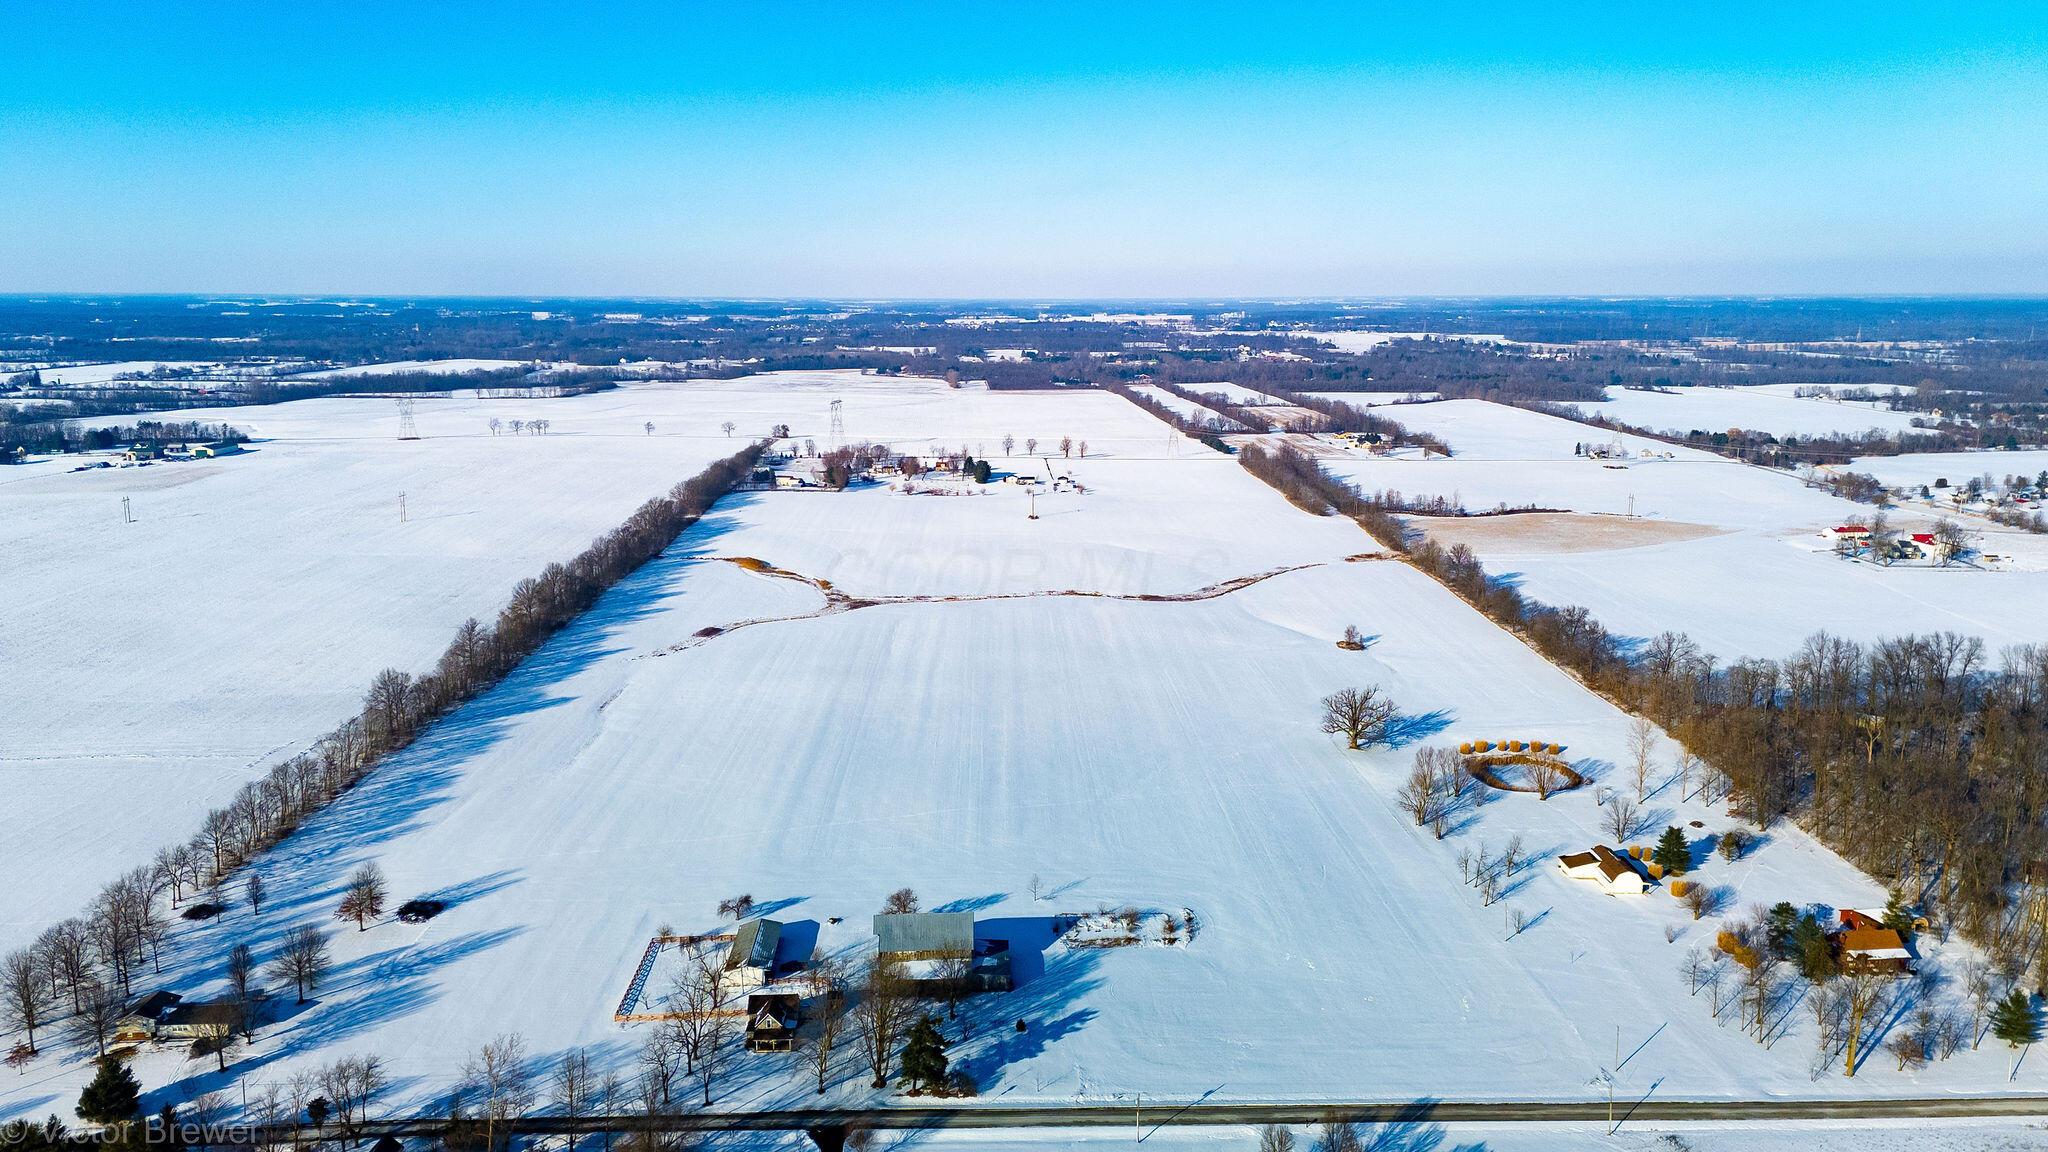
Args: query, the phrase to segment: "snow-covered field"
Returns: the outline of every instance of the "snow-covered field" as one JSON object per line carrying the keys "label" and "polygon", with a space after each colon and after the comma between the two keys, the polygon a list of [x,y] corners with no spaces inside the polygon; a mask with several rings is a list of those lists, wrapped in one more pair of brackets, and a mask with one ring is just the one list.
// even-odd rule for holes
{"label": "snow-covered field", "polygon": [[1440,393],[1429,391],[1347,391],[1343,392],[1319,392],[1306,394],[1314,397],[1347,403],[1360,407],[1374,407],[1407,402],[1434,401],[1441,398]]}
{"label": "snow-covered field", "polygon": [[1870,474],[1888,486],[1932,485],[1939,479],[1948,479],[1950,486],[1962,486],[1972,477],[1992,476],[2000,487],[2008,475],[2037,477],[2048,470],[2048,449],[2024,449],[2016,451],[1997,450],[1942,453],[1929,453],[1856,458],[1845,469]]}
{"label": "snow-covered field", "polygon": [[[2048,585],[2048,540],[1984,525],[1983,550],[2013,557],[2006,572],[1856,564],[1837,559],[1822,532],[1833,525],[1866,520],[1874,509],[1806,488],[1788,474],[1747,466],[1710,453],[1612,433],[1550,416],[1472,399],[1402,407],[1394,414],[1409,428],[1443,435],[1457,452],[1453,458],[1375,457],[1351,450],[1324,462],[1362,487],[1456,498],[1473,511],[1528,504],[1602,516],[1584,547],[1531,542],[1516,532],[1513,518],[1458,521],[1447,529],[1476,550],[1492,570],[1547,604],[1581,604],[1624,636],[1683,630],[1721,656],[1786,656],[1816,629],[1862,638],[1916,631],[1951,630],[1983,637],[1991,647],[2048,639],[2036,606]],[[1603,531],[1632,512],[1638,518],[1711,530],[1691,538]],[[1620,444],[1629,458],[1604,461],[1573,456],[1579,443]],[[1925,515],[1903,511],[1894,518],[1917,531],[1932,521]]]}
{"label": "snow-covered field", "polygon": [[[387,1059],[395,1111],[431,1105],[481,1042],[517,1030],[542,1061],[578,1045],[627,1072],[643,1033],[610,1018],[651,935],[714,928],[717,901],[743,892],[827,950],[857,948],[886,892],[909,885],[932,907],[973,909],[985,936],[1011,941],[1018,989],[971,1002],[954,1056],[1001,1103],[1142,1092],[1147,1100],[1447,1097],[1591,1099],[1590,1081],[1622,1045],[1621,1092],[1681,1097],[2042,1090],[2048,1066],[2025,1067],[2008,1086],[2005,1054],[1988,1046],[1917,1073],[1811,1071],[1810,1019],[1796,1010],[1777,1044],[1761,1048],[1687,992],[1677,963],[1713,934],[1666,894],[1614,900],[1559,875],[1549,857],[1602,839],[1594,792],[1499,796],[1462,814],[1441,843],[1402,816],[1393,799],[1416,743],[1512,735],[1560,740],[1581,768],[1617,787],[1628,719],[1414,570],[1391,560],[1347,559],[1370,546],[1350,525],[1305,515],[1220,458],[1072,461],[1086,494],[1046,498],[1029,521],[1021,490],[986,496],[777,492],[736,495],[489,694],[454,715],[257,865],[272,893],[265,909],[178,931],[162,982],[190,995],[218,991],[224,950],[245,941],[264,957],[292,924],[330,924],[339,878],[361,862],[379,863],[397,900],[433,893],[452,907],[427,925],[335,926],[335,976],[311,1004],[266,1027],[224,1075],[176,1050],[137,1056],[145,1085],[181,1097],[247,1076],[258,1086],[346,1053]],[[1647,801],[1658,826],[1693,822],[1705,879],[1752,901],[1864,907],[1884,899],[1879,887],[1789,827],[1734,865],[1704,851],[1727,817],[1662,788]],[[949,392],[917,384],[899,414],[932,435],[1045,422],[1099,443],[1158,444],[1143,413],[1111,396]],[[1125,905],[1194,913],[1198,931],[1187,947],[1072,950],[1052,941],[1051,916]],[[1396,748],[1352,754],[1315,728],[1316,701],[1334,687],[1378,683],[1403,709]],[[813,1102],[798,1055],[739,1056],[719,1093],[723,1107]],[[0,1085],[0,1114],[41,1113],[73,1098],[87,1069],[74,1050],[54,1050]],[[1493,908],[1460,880],[1456,853],[1519,839],[1532,860]],[[829,389],[743,381],[730,391],[779,399],[799,428],[812,426]],[[828,1101],[869,1095],[850,1049]],[[893,424],[847,391],[849,432]],[[723,561],[744,556],[830,584],[822,587]],[[1334,646],[1347,624],[1372,638],[1362,654]],[[241,583],[238,602],[277,600],[276,585]],[[1191,492],[1185,517],[1162,507],[1174,491]],[[991,562],[958,564],[960,540]]]}
{"label": "snow-covered field", "polygon": [[[1038,437],[1045,452],[1064,434],[1090,432],[1090,454],[1166,451],[1159,423],[1118,397],[949,391],[937,382],[818,372],[730,381],[632,385],[594,395],[544,400],[417,399],[418,441],[397,442],[397,410],[389,400],[325,399],[246,409],[206,408],[178,416],[235,424],[258,438],[248,453],[219,460],[69,472],[77,458],[47,459],[0,473],[0,599],[0,806],[66,827],[95,827],[94,837],[7,838],[0,848],[0,873],[40,878],[0,889],[0,945],[12,945],[79,907],[109,878],[197,830],[202,814],[271,762],[300,748],[354,710],[369,679],[383,667],[423,668],[465,617],[493,615],[517,581],[572,555],[640,504],[782,422],[798,437],[827,438],[830,400],[841,398],[849,437],[896,439],[903,448],[967,444],[999,455],[1002,434]],[[1112,548],[1087,553],[1087,563],[1123,563],[1133,584],[1235,570],[1195,548],[1164,548],[1182,567],[1147,575]],[[1109,487],[1096,499],[1112,507],[1154,508],[1162,545],[1185,537],[1189,518],[1174,502]],[[544,418],[547,435],[491,435],[487,421]],[[1071,559],[1048,558],[1048,572],[1071,576]],[[819,542],[861,547],[822,527]],[[1089,523],[1048,515],[1047,526]],[[1235,467],[1215,456],[1209,472]]]}
{"label": "snow-covered field", "polygon": [[1219,394],[1232,403],[1250,407],[1277,405],[1286,403],[1276,397],[1239,384],[1224,382],[1205,382],[1187,385],[1188,390],[1201,394]]}
{"label": "snow-covered field", "polygon": [[1237,426],[1230,418],[1208,407],[1185,399],[1160,387],[1144,384],[1131,385],[1133,391],[1159,403],[1183,418],[1203,424],[1213,421],[1222,421],[1233,428]]}
{"label": "snow-covered field", "polygon": [[1781,436],[1877,431],[1892,433],[1912,431],[1913,413],[1892,411],[1872,402],[1805,398],[1742,387],[1691,387],[1664,392],[1609,387],[1607,402],[1573,405],[1591,416],[1603,416],[1641,429],[1684,434],[1694,429],[1715,432],[1738,428],[1767,432]]}

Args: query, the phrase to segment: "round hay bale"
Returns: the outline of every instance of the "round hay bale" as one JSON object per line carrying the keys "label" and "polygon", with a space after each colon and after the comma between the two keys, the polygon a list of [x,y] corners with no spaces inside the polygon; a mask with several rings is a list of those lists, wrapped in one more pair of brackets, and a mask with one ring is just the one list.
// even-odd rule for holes
{"label": "round hay bale", "polygon": [[1470,755],[1473,750],[1473,744],[1469,741],[1459,743],[1458,750],[1461,754]]}

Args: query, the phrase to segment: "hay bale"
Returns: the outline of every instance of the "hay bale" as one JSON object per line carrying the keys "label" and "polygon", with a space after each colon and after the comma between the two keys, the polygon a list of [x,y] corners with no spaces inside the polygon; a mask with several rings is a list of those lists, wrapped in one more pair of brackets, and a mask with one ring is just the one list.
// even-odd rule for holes
{"label": "hay bale", "polygon": [[1691,889],[1691,882],[1683,879],[1674,879],[1669,886],[1672,894],[1676,898],[1684,898]]}
{"label": "hay bale", "polygon": [[1458,750],[1461,754],[1470,755],[1473,751],[1473,745],[1469,740],[1458,744]]}
{"label": "hay bale", "polygon": [[1651,861],[1647,866],[1647,871],[1650,877],[1654,881],[1661,881],[1664,877],[1664,867],[1660,864]]}

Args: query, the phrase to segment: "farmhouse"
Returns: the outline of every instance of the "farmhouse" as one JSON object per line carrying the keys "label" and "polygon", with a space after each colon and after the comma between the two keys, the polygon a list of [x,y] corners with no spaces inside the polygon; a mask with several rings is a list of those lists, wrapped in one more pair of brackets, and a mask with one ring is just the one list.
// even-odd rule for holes
{"label": "farmhouse", "polygon": [[123,451],[123,459],[131,463],[135,463],[158,460],[164,455],[160,446],[148,444],[137,444]]}
{"label": "farmhouse", "polygon": [[243,1013],[241,1006],[226,1000],[181,1003],[171,1008],[162,1018],[157,1030],[157,1038],[163,1040],[195,1040],[239,1027],[242,1023]]}
{"label": "farmhouse", "polygon": [[795,992],[773,992],[761,991],[748,995],[745,1045],[751,1052],[786,1052],[792,1050],[797,1032],[802,1022],[801,995]]}
{"label": "farmhouse", "polygon": [[723,965],[727,979],[733,981],[735,987],[752,988],[767,984],[772,978],[783,925],[776,921],[757,917],[740,925],[726,954]]}
{"label": "farmhouse", "polygon": [[115,1023],[113,1040],[118,1043],[135,1043],[156,1039],[163,1020],[181,1001],[181,995],[167,990],[158,990],[138,999]]}
{"label": "farmhouse", "polygon": [[1838,541],[1847,541],[1860,542],[1867,541],[1871,535],[1871,530],[1867,525],[1857,524],[1846,524],[1837,526],[1830,530],[1830,535]]}
{"label": "farmhouse", "polygon": [[1593,882],[1605,893],[1611,895],[1641,895],[1647,886],[1641,873],[1629,862],[1605,845],[1596,845],[1590,851],[1565,855],[1558,858],[1558,867],[1567,877]]}
{"label": "farmhouse", "polygon": [[1910,973],[1911,954],[1899,934],[1892,929],[1880,927],[1849,927],[1839,934],[1837,942],[1842,968],[1849,973],[1868,972],[1900,975]]}

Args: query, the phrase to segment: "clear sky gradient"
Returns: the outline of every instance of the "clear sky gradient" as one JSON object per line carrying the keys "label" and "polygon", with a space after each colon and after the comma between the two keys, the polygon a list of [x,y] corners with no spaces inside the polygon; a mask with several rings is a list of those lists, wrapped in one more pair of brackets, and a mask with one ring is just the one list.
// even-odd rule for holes
{"label": "clear sky gradient", "polygon": [[765,3],[270,3],[8,4],[0,9],[0,291],[932,296],[1154,296],[1529,293],[2048,293],[2048,17],[2038,5],[1610,4],[1245,5]]}

